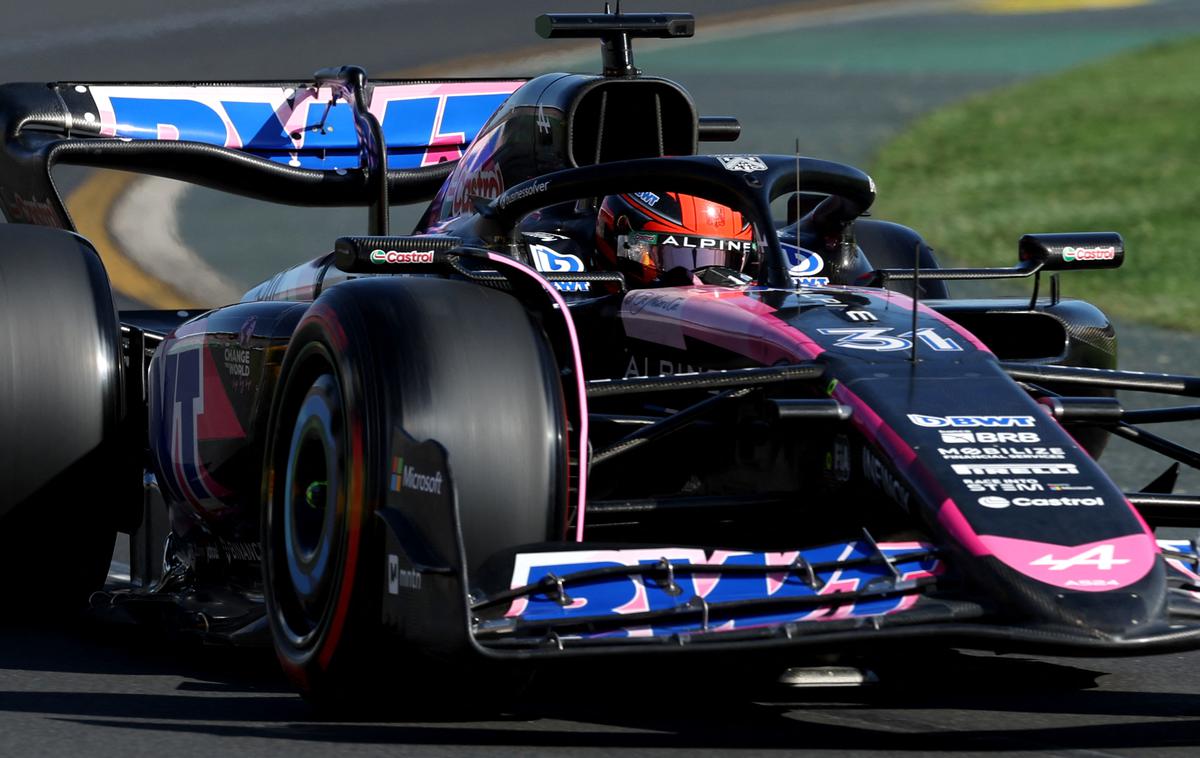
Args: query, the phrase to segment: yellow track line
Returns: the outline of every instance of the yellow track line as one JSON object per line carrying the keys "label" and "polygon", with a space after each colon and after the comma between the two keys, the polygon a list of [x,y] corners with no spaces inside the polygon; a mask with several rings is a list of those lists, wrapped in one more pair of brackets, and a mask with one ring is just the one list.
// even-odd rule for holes
{"label": "yellow track line", "polygon": [[65,200],[79,233],[89,239],[99,253],[115,290],[148,306],[161,309],[192,308],[196,304],[172,286],[146,273],[132,260],[123,253],[108,231],[108,218],[116,200],[138,177],[133,174],[111,171],[96,171],[88,177]]}
{"label": "yellow track line", "polygon": [[1152,0],[981,0],[979,7],[983,12],[997,14],[1023,14],[1080,11],[1131,7],[1149,4]]}

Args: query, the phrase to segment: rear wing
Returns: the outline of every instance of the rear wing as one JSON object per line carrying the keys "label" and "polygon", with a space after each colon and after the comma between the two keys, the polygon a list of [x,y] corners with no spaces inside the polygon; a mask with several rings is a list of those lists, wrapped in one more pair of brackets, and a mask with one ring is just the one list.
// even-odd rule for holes
{"label": "rear wing", "polygon": [[430,199],[468,145],[508,96],[525,82],[517,79],[425,80],[384,80],[368,83],[362,69],[346,67],[318,72],[312,80],[291,82],[19,83],[0,85],[0,207],[10,222],[74,228],[50,175],[56,163],[128,170],[176,179],[273,202],[314,206],[373,205],[373,226],[386,225],[386,206]]}

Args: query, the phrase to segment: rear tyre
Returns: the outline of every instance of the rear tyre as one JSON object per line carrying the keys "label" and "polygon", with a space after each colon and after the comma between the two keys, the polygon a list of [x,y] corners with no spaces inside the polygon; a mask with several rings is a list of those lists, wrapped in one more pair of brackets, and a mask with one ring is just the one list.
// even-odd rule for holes
{"label": "rear tyre", "polygon": [[110,503],[112,492],[126,490],[113,481],[113,471],[122,471],[117,443],[122,412],[120,330],[107,277],[96,251],[80,236],[58,230],[24,225],[0,224],[0,380],[0,571],[16,579],[8,585],[5,608],[27,616],[30,608],[55,616],[84,608],[89,595],[104,584],[112,556],[118,503]]}
{"label": "rear tyre", "polygon": [[416,440],[435,439],[445,447],[458,500],[468,567],[474,569],[496,550],[560,537],[566,490],[564,405],[554,359],[545,338],[520,303],[506,294],[457,281],[380,277],[343,283],[323,294],[300,323],[288,349],[273,406],[264,476],[263,546],[267,609],[277,656],[290,678],[309,699],[326,708],[369,700],[376,683],[387,684],[377,668],[404,660],[407,691],[425,694],[439,682],[409,652],[382,642],[381,613],[384,534],[375,513],[388,493],[391,435],[398,428]]}

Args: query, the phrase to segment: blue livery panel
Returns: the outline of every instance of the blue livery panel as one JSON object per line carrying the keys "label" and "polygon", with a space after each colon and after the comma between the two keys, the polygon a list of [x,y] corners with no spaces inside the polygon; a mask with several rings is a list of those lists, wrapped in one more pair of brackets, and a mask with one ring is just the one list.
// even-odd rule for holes
{"label": "blue livery panel", "polygon": [[[188,140],[239,150],[294,167],[327,170],[359,168],[359,145],[350,104],[334,98],[330,87],[251,85],[62,85],[63,94],[73,100],[85,95],[93,99],[95,114],[88,110],[84,119],[99,127],[100,136],[134,140]],[[377,83],[371,91],[370,111],[380,120],[388,150],[389,169],[412,169],[458,159],[493,113],[523,80],[407,83]]]}
{"label": "blue livery panel", "polygon": [[[911,542],[875,544],[863,540],[775,553],[709,550],[677,547],[525,553],[516,556],[511,587],[545,586],[547,579],[562,578],[567,598],[555,597],[543,591],[516,599],[504,616],[523,624],[626,617],[629,623],[618,630],[597,634],[616,637],[666,636],[703,630],[727,631],[779,624],[823,621],[892,614],[912,608],[918,595],[905,593],[943,571],[929,544]],[[666,562],[690,571],[676,570],[670,583],[650,580],[635,572],[583,578],[584,572],[625,567],[656,567]],[[709,619],[654,623],[639,620],[639,615],[674,609],[692,609],[702,601],[712,610]],[[742,601],[779,601],[813,599],[821,596],[830,601],[815,608],[783,610],[750,609],[739,607]],[[728,566],[748,569],[745,573],[717,573]],[[816,567],[811,577],[796,566]],[[842,603],[836,601],[841,593],[855,593]],[[712,566],[715,573],[700,573],[703,566]]]}

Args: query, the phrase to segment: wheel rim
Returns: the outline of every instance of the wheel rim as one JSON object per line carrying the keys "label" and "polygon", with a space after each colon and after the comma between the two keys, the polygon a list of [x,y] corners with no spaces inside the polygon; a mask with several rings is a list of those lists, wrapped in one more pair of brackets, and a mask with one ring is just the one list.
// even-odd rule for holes
{"label": "wheel rim", "polygon": [[274,543],[284,549],[275,551],[275,591],[282,631],[295,648],[311,647],[330,611],[341,567],[345,511],[344,489],[345,427],[340,391],[335,377],[330,373],[319,373],[298,402],[284,466],[282,487],[278,491],[278,518],[272,527]]}

